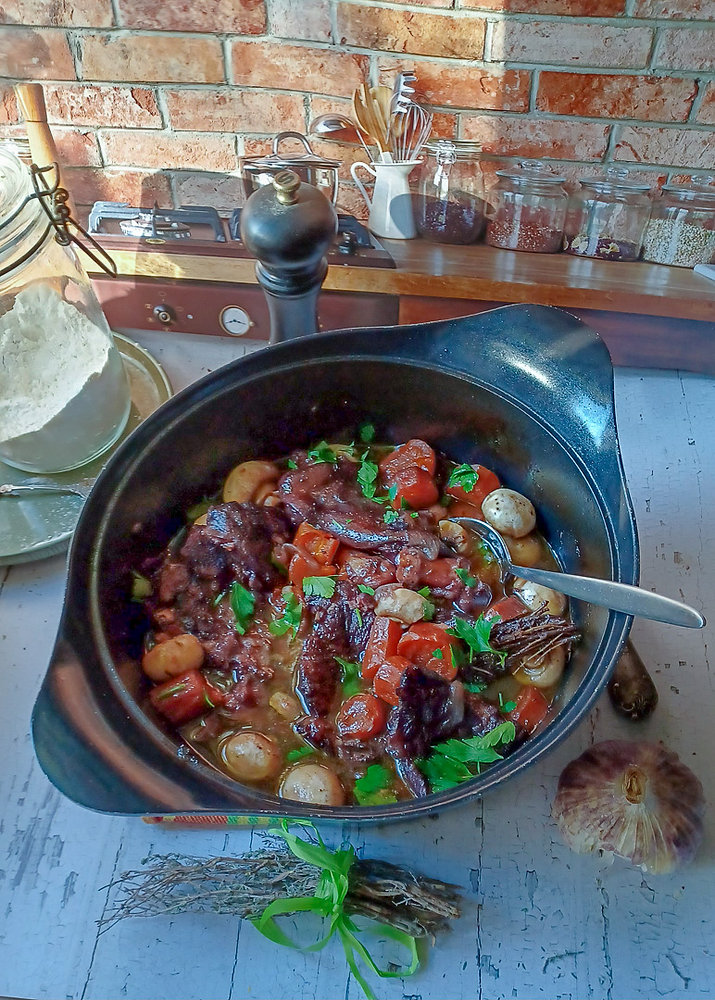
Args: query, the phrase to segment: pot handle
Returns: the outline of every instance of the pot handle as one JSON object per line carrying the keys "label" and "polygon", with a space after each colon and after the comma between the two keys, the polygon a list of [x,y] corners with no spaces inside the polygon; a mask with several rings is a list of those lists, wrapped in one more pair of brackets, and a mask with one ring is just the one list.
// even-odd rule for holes
{"label": "pot handle", "polygon": [[356,173],[357,167],[362,167],[370,173],[373,177],[377,178],[377,171],[369,164],[363,161],[357,161],[351,165],[350,170],[351,175],[362,195],[369,212],[372,207],[366,188]]}
{"label": "pot handle", "polygon": [[304,134],[294,131],[285,131],[277,134],[273,140],[272,149],[274,154],[278,154],[279,150],[279,146],[282,141],[287,138],[293,138],[301,142],[308,153],[314,156],[316,155],[313,150],[308,139]]}

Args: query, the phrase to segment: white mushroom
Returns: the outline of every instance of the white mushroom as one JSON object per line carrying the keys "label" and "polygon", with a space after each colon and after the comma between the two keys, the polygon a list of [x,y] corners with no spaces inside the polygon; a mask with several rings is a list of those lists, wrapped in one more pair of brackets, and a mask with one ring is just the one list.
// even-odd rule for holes
{"label": "white mushroom", "polygon": [[204,649],[200,642],[193,634],[185,633],[168,639],[156,645],[142,656],[142,668],[145,674],[155,682],[161,682],[191,670],[200,668],[204,659]]}
{"label": "white mushroom", "polygon": [[538,663],[530,658],[526,658],[522,661],[521,668],[515,676],[521,683],[523,678],[523,683],[529,684],[539,688],[549,688],[560,681],[566,662],[566,651],[564,646],[558,646],[551,650]]}
{"label": "white mushroom", "polygon": [[275,494],[277,483],[273,480],[269,480],[258,487],[253,497],[253,501],[258,505],[265,505],[267,499]]}
{"label": "white mushroom", "polygon": [[296,698],[286,692],[280,691],[276,691],[271,696],[269,700],[270,707],[279,715],[283,718],[290,720],[297,718],[301,711],[300,706]]}
{"label": "white mushroom", "polygon": [[527,606],[534,610],[536,610],[546,603],[545,611],[550,614],[558,616],[563,614],[566,610],[567,602],[565,595],[547,587],[518,578],[514,582],[513,589]]}
{"label": "white mushroom", "polygon": [[519,566],[530,567],[537,566],[544,554],[543,543],[537,534],[531,533],[519,538],[505,536],[504,540],[508,547],[512,562]]}
{"label": "white mushroom", "polygon": [[300,764],[289,771],[284,778],[279,793],[284,798],[314,804],[338,806],[343,804],[345,800],[344,790],[338,778],[334,772],[325,766],[317,764]]}
{"label": "white mushroom", "polygon": [[223,490],[223,502],[247,502],[253,499],[259,487],[265,483],[277,479],[280,470],[274,463],[265,461],[247,461],[236,466],[229,474],[225,482]]}
{"label": "white mushroom", "polygon": [[530,500],[518,492],[504,488],[500,488],[491,492],[482,502],[482,513],[487,522],[503,535],[517,538],[528,534],[534,529],[536,522],[536,516],[534,508]]}
{"label": "white mushroom", "polygon": [[440,520],[438,526],[441,539],[455,550],[459,555],[467,555],[471,552],[472,540],[469,532],[465,527],[452,521],[446,520]]}
{"label": "white mushroom", "polygon": [[390,584],[377,590],[377,601],[375,612],[376,616],[389,618],[407,625],[412,624],[423,619],[425,608],[425,599],[415,591],[401,587],[393,588]]}
{"label": "white mushroom", "polygon": [[243,731],[232,735],[223,741],[219,749],[220,756],[230,773],[240,781],[257,782],[277,775],[282,768],[282,757],[280,749],[275,742],[260,732]]}

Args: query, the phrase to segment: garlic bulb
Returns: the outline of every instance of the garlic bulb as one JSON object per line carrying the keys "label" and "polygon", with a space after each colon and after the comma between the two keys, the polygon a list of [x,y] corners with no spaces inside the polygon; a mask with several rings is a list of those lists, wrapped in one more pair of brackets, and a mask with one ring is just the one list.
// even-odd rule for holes
{"label": "garlic bulb", "polygon": [[600,850],[628,860],[645,871],[656,874],[667,873],[694,858],[703,834],[704,797],[701,782],[673,753],[660,744],[623,741],[608,741],[595,745],[567,766],[561,774],[552,814],[568,846],[579,854]]}

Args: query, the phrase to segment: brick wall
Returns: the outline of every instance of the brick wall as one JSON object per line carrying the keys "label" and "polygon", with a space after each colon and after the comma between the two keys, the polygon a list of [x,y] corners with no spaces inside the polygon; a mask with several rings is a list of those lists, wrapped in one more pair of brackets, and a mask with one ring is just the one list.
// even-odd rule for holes
{"label": "brick wall", "polygon": [[[620,160],[654,183],[715,170],[715,0],[394,0],[376,3],[349,0],[180,0],[43,0],[3,0],[0,12],[0,132],[21,132],[11,82],[28,78],[44,82],[49,117],[76,201],[83,205],[99,199],[161,204],[212,203],[225,209],[239,198],[238,156],[267,150],[267,137],[282,129],[306,130],[311,118],[332,108],[349,112],[349,96],[362,79],[391,83],[397,69],[413,68],[427,99],[436,107],[438,133],[481,141],[490,177],[499,165],[527,156],[549,159],[572,179],[594,172],[594,165]],[[350,162],[361,157],[362,149],[318,141],[319,152]],[[361,203],[345,169],[341,207],[359,212]]]}

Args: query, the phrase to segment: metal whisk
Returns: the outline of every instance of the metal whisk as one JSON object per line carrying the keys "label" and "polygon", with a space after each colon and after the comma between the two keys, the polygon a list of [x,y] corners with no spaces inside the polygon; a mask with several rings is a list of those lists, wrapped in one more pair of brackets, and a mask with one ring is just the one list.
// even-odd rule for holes
{"label": "metal whisk", "polygon": [[391,116],[390,143],[394,159],[397,161],[414,160],[430,135],[433,121],[433,114],[414,102],[410,102],[403,112]]}

